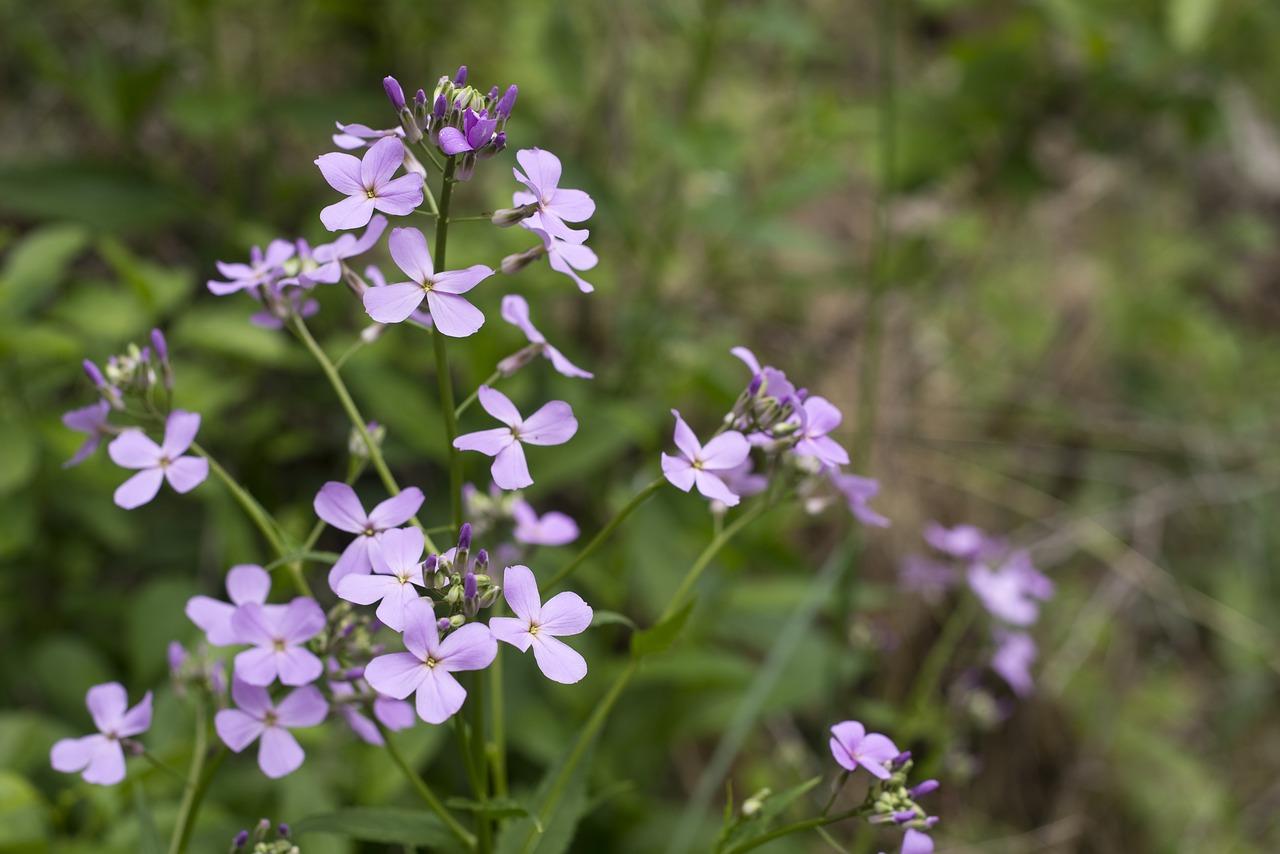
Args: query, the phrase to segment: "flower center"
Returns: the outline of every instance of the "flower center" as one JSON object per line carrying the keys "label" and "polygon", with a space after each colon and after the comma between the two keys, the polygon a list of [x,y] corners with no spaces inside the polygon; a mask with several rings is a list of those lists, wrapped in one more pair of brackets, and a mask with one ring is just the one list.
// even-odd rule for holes
{"label": "flower center", "polygon": [[437,660],[430,656],[428,656],[424,663],[428,668],[434,668],[438,664]]}
{"label": "flower center", "polygon": [[265,714],[263,720],[265,727],[272,727],[276,725],[277,721],[277,716],[275,710],[268,710]]}
{"label": "flower center", "polygon": [[287,646],[285,640],[277,637],[273,642],[273,648],[275,652],[282,653],[286,651]]}

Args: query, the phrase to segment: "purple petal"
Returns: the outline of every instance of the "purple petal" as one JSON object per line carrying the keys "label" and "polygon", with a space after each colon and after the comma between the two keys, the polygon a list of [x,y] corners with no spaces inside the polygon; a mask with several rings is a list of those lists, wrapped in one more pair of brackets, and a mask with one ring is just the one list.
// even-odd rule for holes
{"label": "purple petal", "polygon": [[404,145],[397,137],[384,137],[371,145],[361,160],[359,178],[362,189],[378,191],[404,162]]}
{"label": "purple petal", "polygon": [[328,712],[328,704],[318,688],[312,684],[291,691],[276,707],[277,720],[282,725],[289,728],[316,726],[323,722]]}
{"label": "purple petal", "polygon": [[51,767],[55,770],[66,773],[78,772],[90,765],[98,751],[112,744],[112,740],[100,734],[93,734],[77,738],[61,739],[53,745],[50,754]]}
{"label": "purple petal", "polygon": [[368,525],[368,518],[353,488],[344,483],[331,481],[326,483],[316,495],[313,506],[318,517],[338,529],[351,533],[362,533]]}
{"label": "purple petal", "polygon": [[[359,605],[370,605],[381,600],[395,588],[400,586],[399,580],[391,575],[383,574],[372,575],[358,574],[351,574],[340,579],[336,587],[335,591],[340,598]],[[402,626],[391,626],[398,631],[402,631]]]}
{"label": "purple petal", "polygon": [[453,127],[445,127],[440,130],[439,137],[439,145],[446,155],[455,155],[465,151],[470,151],[474,150],[461,131]]}
{"label": "purple petal", "polygon": [[483,313],[463,297],[434,290],[428,291],[426,297],[430,313],[435,326],[444,335],[461,338],[470,336],[480,329],[485,319]]}
{"label": "purple petal", "polygon": [[165,477],[161,468],[149,468],[139,472],[127,480],[114,493],[113,500],[116,505],[124,509],[134,509],[151,501],[156,495]]}
{"label": "purple petal", "polygon": [[367,314],[376,321],[382,323],[397,323],[405,320],[417,309],[429,293],[418,283],[406,282],[379,287],[368,288],[363,294],[362,299]]}
{"label": "purple petal", "polygon": [[593,374],[578,367],[572,363],[557,349],[548,344],[544,344],[544,354],[552,363],[554,368],[561,374],[568,377],[581,378],[593,378]]}
{"label": "purple petal", "polygon": [[199,428],[201,421],[201,416],[197,413],[193,413],[180,410],[175,410],[167,417],[164,440],[161,446],[161,451],[163,455],[172,459],[184,453],[191,445]]}
{"label": "purple petal", "polygon": [[415,712],[411,704],[398,700],[380,696],[375,699],[373,706],[374,715],[382,724],[393,731],[398,731],[412,727],[416,720]]}
{"label": "purple petal", "polygon": [[739,496],[732,492],[720,478],[709,472],[695,468],[693,472],[695,485],[700,493],[707,498],[719,501],[730,507],[737,505],[740,500]]}
{"label": "purple petal", "polygon": [[580,222],[589,218],[595,212],[595,203],[587,193],[581,190],[571,189],[556,189],[547,203],[547,207],[553,210],[556,216],[565,221],[572,222]]}
{"label": "purple petal", "polygon": [[487,626],[475,622],[465,624],[448,635],[440,644],[437,657],[437,671],[443,666],[450,671],[480,670],[491,664],[497,653],[496,643]]}
{"label": "purple petal", "polygon": [[574,269],[585,270],[593,268],[596,264],[598,259],[593,251],[584,246],[575,246],[574,249],[583,250],[583,253],[574,252],[571,257],[565,250],[573,244],[568,244],[563,241],[557,241],[557,248],[549,253],[548,262],[552,269],[568,276],[574,281],[582,293],[591,293],[595,290],[594,286],[577,274]]}
{"label": "purple petal", "polygon": [[503,593],[507,603],[514,613],[522,619],[526,628],[532,622],[538,619],[541,611],[541,602],[534,575],[528,567],[521,565],[516,565],[505,568],[503,579]]}
{"label": "purple petal", "polygon": [[538,621],[541,627],[540,632],[554,636],[566,636],[581,633],[589,626],[593,617],[593,610],[578,594],[567,591],[558,594],[543,604]]}
{"label": "purple petal", "polygon": [[286,606],[281,619],[277,624],[279,636],[291,644],[302,643],[312,638],[323,629],[326,621],[324,611],[314,599],[303,597],[297,597]]}
{"label": "purple petal", "polygon": [[173,489],[180,494],[189,492],[204,481],[208,477],[209,463],[205,458],[190,456],[183,456],[174,460],[167,466],[162,469],[165,477]]}
{"label": "purple petal", "polygon": [[393,180],[380,187],[373,202],[375,209],[394,216],[406,216],[422,204],[424,198],[423,187],[423,176],[414,171]]}
{"label": "purple petal", "polygon": [[375,200],[368,197],[362,190],[359,195],[353,195],[341,201],[323,208],[320,214],[321,223],[330,231],[359,228],[365,226],[369,221],[375,209]]}
{"label": "purple petal", "polygon": [[263,773],[270,778],[275,779],[285,776],[300,767],[305,758],[305,753],[294,737],[286,730],[277,726],[272,726],[265,729],[261,736],[258,758],[258,764]]}
{"label": "purple petal", "polygon": [[298,646],[287,646],[284,650],[275,653],[277,671],[282,684],[292,686],[303,686],[315,681],[323,672],[324,668],[320,659],[308,650]]}
{"label": "purple petal", "polygon": [[237,605],[252,602],[260,604],[265,603],[271,587],[271,578],[269,573],[260,566],[252,565],[235,565],[229,570],[226,581],[226,587],[230,600]]}
{"label": "purple petal", "polygon": [[234,752],[240,752],[262,734],[265,727],[262,720],[237,709],[227,709],[218,712],[215,716],[215,729],[220,739]]}
{"label": "purple petal", "polygon": [[534,639],[533,648],[536,661],[540,669],[547,678],[562,684],[572,684],[578,682],[586,675],[587,665],[584,658],[569,646],[553,637],[539,633]]}
{"label": "purple petal", "polygon": [[152,718],[152,693],[148,690],[139,703],[125,713],[115,728],[115,734],[121,737],[131,737],[145,732],[150,726]]}
{"label": "purple petal", "polygon": [[730,353],[744,362],[751,371],[753,375],[757,375],[761,373],[761,367],[759,361],[751,351],[745,347],[738,346],[731,349]]}
{"label": "purple petal", "polygon": [[501,304],[501,315],[504,320],[520,329],[526,336],[529,341],[540,344],[546,340],[530,321],[528,302],[520,295],[505,295]]}
{"label": "purple petal", "polygon": [[563,401],[550,401],[526,419],[519,429],[519,440],[524,443],[535,445],[557,445],[568,441],[577,431],[578,423],[569,404]]}
{"label": "purple petal", "polygon": [[688,426],[677,410],[670,410],[676,419],[674,435],[674,443],[688,461],[692,461],[699,458],[702,453],[702,447],[692,430]]}
{"label": "purple petal", "polygon": [[556,189],[561,175],[561,165],[559,159],[550,152],[534,148],[517,152],[517,160],[527,176],[527,181],[516,171],[516,177],[541,196],[547,196]]}
{"label": "purple petal", "polygon": [[665,477],[670,483],[685,492],[689,492],[695,484],[695,470],[688,459],[673,457],[663,453],[661,457],[661,466]]}
{"label": "purple petal", "polygon": [[215,646],[222,646],[241,642],[231,628],[231,618],[235,609],[233,605],[204,596],[197,596],[189,599],[184,612],[194,624],[206,633],[208,642]]}
{"label": "purple petal", "polygon": [[369,545],[372,538],[360,534],[346,547],[335,564],[331,569],[328,578],[329,586],[336,594],[338,584],[347,576],[357,574],[368,574],[371,570],[371,563],[369,551]]}
{"label": "purple petal", "polygon": [[842,420],[842,412],[823,397],[812,396],[805,399],[803,406],[807,416],[807,433],[812,436],[824,435],[838,427]]}
{"label": "purple petal", "polygon": [[713,438],[702,448],[702,460],[705,468],[711,470],[725,470],[734,468],[743,463],[749,454],[750,450],[750,445],[742,434],[735,431],[729,431]]}
{"label": "purple petal", "polygon": [[525,652],[533,642],[533,636],[529,630],[529,623],[522,619],[506,617],[496,617],[490,619],[488,626],[495,640],[502,641],[518,648],[521,652]]}
{"label": "purple petal", "polygon": [[124,780],[126,773],[124,753],[119,742],[111,739],[103,739],[103,742],[96,746],[90,758],[88,765],[82,773],[82,778],[87,782],[103,785],[114,785]]}
{"label": "purple petal", "polygon": [[144,469],[156,466],[163,454],[162,449],[139,429],[131,428],[120,433],[108,446],[109,457],[116,465],[131,469]]}
{"label": "purple petal", "polygon": [[[331,187],[348,196],[365,193],[365,188],[361,181],[361,161],[352,155],[340,153],[328,153],[321,156],[314,161]],[[224,272],[229,278],[233,275]]]}
{"label": "purple petal", "polygon": [[495,484],[503,490],[521,489],[531,485],[533,481],[529,472],[522,445],[518,442],[512,442],[497,453],[491,466],[491,475]]}
{"label": "purple petal", "polygon": [[273,644],[276,636],[276,628],[275,612],[267,612],[265,605],[249,602],[238,607],[232,617],[232,628],[244,643],[269,646]]}
{"label": "purple petal", "polygon": [[125,687],[119,683],[113,682],[92,686],[86,693],[86,705],[95,724],[100,732],[109,733],[115,730],[125,713],[127,706],[127,695]]}
{"label": "purple petal", "polygon": [[487,386],[481,386],[478,390],[478,399],[485,411],[493,417],[505,424],[514,427],[521,422],[521,415],[508,397],[499,391]]}
{"label": "purple petal", "polygon": [[376,657],[369,662],[365,669],[364,678],[376,691],[396,699],[403,699],[417,690],[430,671],[422,659],[411,653],[393,653]]}
{"label": "purple petal", "polygon": [[903,838],[900,854],[932,854],[934,850],[934,842],[928,834],[908,828]]}
{"label": "purple petal", "polygon": [[375,530],[386,530],[404,524],[416,514],[426,498],[418,487],[408,487],[396,495],[378,504],[369,515],[369,521]]}
{"label": "purple petal", "polygon": [[424,668],[426,675],[416,692],[416,708],[419,715],[426,722],[436,724],[443,723],[461,708],[466,696],[466,691],[450,673],[439,667],[431,668]]}
{"label": "purple petal", "polygon": [[405,626],[403,640],[407,649],[421,661],[425,661],[429,656],[433,656],[439,646],[439,634],[432,605],[428,600],[417,599],[406,603],[404,611]]}
{"label": "purple petal", "polygon": [[241,710],[259,719],[264,718],[267,712],[272,709],[271,698],[265,687],[253,685],[242,680],[233,677],[232,686],[232,699]]}
{"label": "purple petal", "polygon": [[434,277],[434,289],[437,293],[446,294],[460,294],[468,292],[480,282],[493,275],[495,271],[486,265],[475,265],[461,270],[441,272]]}
{"label": "purple petal", "polygon": [[69,411],[62,416],[62,423],[69,428],[79,432],[96,433],[101,426],[106,423],[107,417],[110,411],[110,405],[104,400],[100,400],[96,403],[89,406]]}
{"label": "purple petal", "polygon": [[[269,646],[257,646],[239,653],[234,657],[234,677],[248,685],[263,687],[270,685],[279,675],[277,653]],[[233,616],[233,629],[237,625]]]}
{"label": "purple petal", "polygon": [[458,436],[454,441],[453,447],[459,450],[474,450],[494,457],[507,447],[517,443],[510,428],[495,428],[489,430],[479,431]]}
{"label": "purple petal", "polygon": [[375,568],[386,572],[401,573],[411,570],[421,563],[425,544],[424,533],[419,529],[415,528],[385,530],[376,547],[371,553]]}
{"label": "purple petal", "polygon": [[420,598],[420,592],[410,583],[401,583],[397,578],[390,578],[392,584],[388,587],[376,612],[377,618],[394,631],[404,631],[404,612],[409,602]]}
{"label": "purple petal", "polygon": [[404,273],[420,284],[427,282],[434,274],[434,266],[425,236],[416,228],[393,228],[388,244],[393,259]]}

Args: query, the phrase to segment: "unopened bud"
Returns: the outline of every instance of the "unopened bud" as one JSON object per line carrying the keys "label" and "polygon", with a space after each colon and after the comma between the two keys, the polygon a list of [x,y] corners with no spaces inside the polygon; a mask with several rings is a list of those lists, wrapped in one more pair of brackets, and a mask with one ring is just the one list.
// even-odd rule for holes
{"label": "unopened bud", "polygon": [[291,830],[288,824],[284,823],[279,824],[277,829],[277,833],[279,837],[289,837]]}
{"label": "unopened bud", "polygon": [[753,794],[743,802],[741,812],[744,817],[750,817],[759,811],[764,805],[765,800],[772,795],[772,789],[765,787]]}
{"label": "unopened bud", "polygon": [[455,86],[460,87],[464,86],[467,78],[467,66],[463,65],[459,67],[459,69],[453,81]]}
{"label": "unopened bud", "polygon": [[501,360],[496,367],[497,372],[503,377],[510,377],[534,359],[542,349],[539,345],[530,344],[513,354]]}
{"label": "unopened bud", "polygon": [[509,118],[516,100],[518,92],[518,87],[513,84],[505,92],[495,108],[495,113],[499,119],[505,120]]}
{"label": "unopened bud", "polygon": [[441,617],[437,622],[438,631],[442,633],[449,630],[454,626],[449,618],[445,618]]}
{"label": "unopened bud", "polygon": [[487,588],[485,592],[480,596],[479,605],[482,609],[486,609],[492,606],[496,601],[501,591],[501,587],[495,584]]}
{"label": "unopened bud", "polygon": [[[475,561],[476,569],[483,573],[487,568],[489,564],[489,556],[486,550],[482,548],[477,553]],[[487,580],[487,576],[477,574],[476,578],[478,582],[483,583]]]}
{"label": "unopened bud", "polygon": [[460,614],[456,614],[449,618],[449,623],[452,628],[456,628],[460,627],[466,623],[466,618]]}
{"label": "unopened bud", "polygon": [[[517,224],[537,212],[538,204],[534,203],[515,208],[501,209],[494,212],[491,217],[491,222],[500,227],[509,227]],[[506,260],[503,261],[504,272],[508,272],[505,268]],[[540,253],[546,250],[539,247]],[[535,255],[530,260],[539,256]]]}
{"label": "unopened bud", "polygon": [[909,797],[913,800],[936,791],[940,786],[939,782],[935,779],[929,779],[908,790]]}
{"label": "unopened bud", "polygon": [[402,112],[406,111],[407,107],[403,91],[397,80],[393,76],[388,76],[383,79],[384,89],[394,109],[398,112]]}
{"label": "unopened bud", "polygon": [[232,842],[232,851],[238,850],[248,843],[250,837],[250,833],[246,828],[237,833]]}
{"label": "unopened bud", "polygon": [[455,180],[461,182],[469,181],[473,175],[478,156],[476,152],[469,151],[464,153],[456,163],[454,175]]}

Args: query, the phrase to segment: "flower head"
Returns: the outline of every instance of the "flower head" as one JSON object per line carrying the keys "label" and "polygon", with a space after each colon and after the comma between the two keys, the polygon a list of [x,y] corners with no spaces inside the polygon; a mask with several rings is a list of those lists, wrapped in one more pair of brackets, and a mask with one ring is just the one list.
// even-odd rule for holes
{"label": "flower head", "polygon": [[970,566],[967,575],[969,586],[991,615],[1014,626],[1026,626],[1035,622],[1039,614],[1037,600],[1046,601],[1053,596],[1053,583],[1033,567],[1025,550],[1013,552],[999,569],[994,570],[982,563],[975,563]]}
{"label": "flower head", "polygon": [[379,620],[395,631],[404,631],[404,608],[406,603],[421,596],[417,587],[425,587],[422,571],[425,538],[419,528],[396,528],[384,532],[381,537],[369,546],[373,574],[354,573],[344,576],[337,585],[336,592],[342,599],[362,605],[379,604],[376,613]]}
{"label": "flower head", "polygon": [[395,496],[380,503],[370,512],[366,513],[353,488],[344,483],[332,481],[324,485],[314,499],[313,506],[318,517],[334,527],[357,536],[344,550],[329,574],[329,585],[336,593],[338,584],[343,577],[352,573],[367,573],[371,571],[370,545],[385,531],[402,525],[415,515],[425,499],[421,490],[415,487],[407,488]]}
{"label": "flower head", "polygon": [[241,652],[235,656],[235,677],[252,685],[268,686],[278,677],[283,684],[295,686],[310,683],[322,674],[323,666],[319,658],[301,645],[323,630],[326,621],[324,612],[315,600],[299,596],[285,607],[265,606],[252,602],[238,606],[232,615],[231,626],[238,642],[252,644],[253,648]]}
{"label": "flower head", "polygon": [[50,756],[52,767],[56,770],[67,773],[81,772],[84,781],[102,785],[111,785],[121,782],[125,776],[125,757],[119,740],[143,733],[150,727],[152,713],[152,694],[148,691],[137,706],[127,709],[127,692],[121,684],[112,682],[92,686],[86,694],[86,704],[99,733],[79,738],[61,739],[53,745]]}
{"label": "flower head", "polygon": [[484,323],[484,315],[462,295],[493,274],[493,269],[483,265],[474,265],[463,270],[436,273],[425,236],[417,228],[396,228],[392,232],[388,244],[393,258],[401,269],[412,281],[371,288],[364,292],[363,303],[369,316],[380,323],[396,323],[409,318],[425,299],[435,326],[441,333],[453,337],[466,337],[477,331]]}
{"label": "flower head", "polygon": [[249,642],[240,638],[233,628],[232,617],[238,606],[250,603],[265,605],[271,586],[270,574],[261,567],[254,565],[236,565],[231,568],[226,579],[226,589],[231,603],[220,601],[201,595],[190,598],[184,610],[192,622],[205,632],[209,644],[219,646]]}
{"label": "flower head", "polygon": [[594,611],[575,593],[564,591],[542,604],[533,573],[527,567],[518,565],[505,568],[503,584],[503,593],[516,618],[496,617],[490,620],[489,627],[495,639],[511,644],[525,653],[532,645],[538,666],[549,679],[564,684],[576,683],[586,675],[587,667],[584,657],[556,638],[580,633],[590,626]]}
{"label": "flower head", "polygon": [[580,190],[560,189],[558,185],[561,175],[561,164],[558,158],[550,152],[534,148],[517,151],[517,159],[524,172],[513,168],[514,177],[531,190],[532,198],[516,204],[537,204],[537,210],[530,222],[555,237],[577,244],[585,240],[588,232],[569,228],[565,222],[580,222],[587,219],[594,213],[595,203],[588,194]]}
{"label": "flower head", "polygon": [[375,210],[398,216],[408,215],[423,202],[423,176],[413,171],[395,179],[390,178],[405,161],[405,146],[399,138],[388,136],[372,144],[361,159],[342,153],[327,153],[314,161],[330,185],[337,190],[348,195],[347,199],[324,208],[320,215],[322,223],[331,231],[363,227],[368,223]]}
{"label": "flower head", "polygon": [[215,729],[224,743],[234,752],[241,752],[255,740],[259,740],[258,764],[263,773],[273,779],[285,776],[300,767],[306,754],[288,729],[319,725],[328,713],[328,704],[317,687],[309,684],[294,690],[274,705],[266,688],[235,678],[232,685],[232,696],[238,708],[219,711],[215,717]]}
{"label": "flower head", "polygon": [[163,442],[159,446],[138,429],[126,429],[109,444],[108,452],[113,462],[125,468],[141,469],[114,492],[114,503],[125,509],[133,509],[151,501],[157,493],[162,481],[167,480],[178,493],[188,493],[207,478],[209,467],[208,461],[201,457],[182,455],[191,445],[200,425],[200,414],[174,410],[167,418]]}
{"label": "flower head", "polygon": [[832,726],[831,731],[830,747],[836,762],[851,772],[861,765],[874,776],[886,781],[891,775],[885,764],[899,755],[900,751],[888,737],[877,733],[868,734],[862,724],[856,721],[845,721]]}
{"label": "flower head", "polygon": [[714,472],[734,470],[746,460],[751,447],[741,433],[729,431],[717,436],[703,447],[677,411],[673,409],[672,413],[676,419],[674,441],[683,456],[675,457],[662,453],[662,467],[666,480],[687,493],[695,484],[702,496],[717,500],[728,506],[735,506],[740,500]]}
{"label": "flower head", "polygon": [[558,445],[568,441],[576,433],[578,424],[568,403],[561,401],[553,401],[546,404],[525,420],[510,400],[500,392],[487,386],[481,386],[478,392],[479,400],[485,411],[508,426],[463,435],[456,438],[452,446],[460,450],[475,450],[495,458],[490,470],[494,481],[502,489],[521,489],[532,484],[522,445]]}
{"label": "flower head", "polygon": [[284,275],[284,264],[295,255],[296,249],[295,244],[283,239],[276,239],[269,244],[265,253],[257,246],[252,247],[250,264],[216,262],[218,269],[229,281],[208,280],[207,288],[215,295],[227,295],[243,289],[252,288],[269,283]]}

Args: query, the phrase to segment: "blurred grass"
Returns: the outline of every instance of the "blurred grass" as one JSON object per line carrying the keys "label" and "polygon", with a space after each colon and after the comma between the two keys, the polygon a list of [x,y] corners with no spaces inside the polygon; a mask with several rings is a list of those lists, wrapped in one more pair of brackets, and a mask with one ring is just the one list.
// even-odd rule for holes
{"label": "blurred grass", "polygon": [[[1047,685],[994,732],[961,720],[914,748],[940,765],[940,839],[950,851],[1271,851],[1280,848],[1280,722],[1277,718],[1276,417],[1280,376],[1280,261],[1275,242],[1280,196],[1280,7],[1237,0],[899,1],[887,41],[875,23],[889,2],[495,3],[59,2],[0,6],[0,706],[0,851],[134,851],[137,829],[128,789],[95,790],[49,770],[43,744],[84,729],[83,688],[114,677],[141,689],[161,675],[163,642],[195,635],[172,610],[187,594],[216,591],[229,564],[263,559],[255,534],[217,485],[128,514],[109,504],[120,473],[103,458],[62,472],[78,441],[56,418],[92,397],[78,360],[103,358],[158,324],[170,331],[182,404],[205,414],[201,440],[297,529],[307,526],[313,491],[342,470],[347,431],[326,387],[287,338],[247,326],[248,304],[206,294],[213,267],[279,235],[324,238],[315,212],[331,199],[310,161],[329,149],[333,121],[389,122],[377,81],[389,72],[413,89],[466,63],[478,84],[520,84],[511,147],[546,146],[596,199],[594,297],[540,267],[520,274],[540,328],[599,377],[589,388],[537,372],[512,382],[517,401],[561,395],[579,411],[584,432],[569,454],[541,453],[536,501],[570,511],[590,533],[655,473],[673,405],[706,428],[746,379],[728,347],[743,343],[846,410],[843,441],[866,429],[891,531],[869,533],[850,616],[829,609],[733,772],[736,796],[821,773],[825,726],[846,716],[874,719],[889,732],[915,665],[944,617],[896,594],[891,573],[930,517],[1017,532],[1060,585],[1038,634]],[[645,668],[599,749],[594,787],[633,781],[586,820],[573,850],[657,851],[766,650],[770,631],[841,534],[838,523],[782,514],[724,553],[678,652]],[[346,370],[363,411],[390,426],[389,457],[404,481],[425,487],[432,516],[445,506],[430,353],[409,329],[359,353]],[[195,850],[214,850],[262,812],[290,821],[331,803],[386,803],[402,793],[383,765],[352,745],[306,744],[315,771],[271,788],[244,762],[217,784]],[[592,602],[650,622],[709,531],[696,498],[662,494],[580,578]],[[580,691],[536,686],[528,669],[507,668],[540,702],[514,711],[513,771],[529,787],[608,681],[604,662]],[[454,352],[467,388],[521,341],[496,318],[499,287],[478,295],[491,324]],[[481,225],[456,227],[450,258],[493,264],[522,241]],[[893,49],[894,173],[881,183],[878,56]],[[867,269],[876,193],[889,199],[884,299],[869,310]],[[883,319],[873,424],[856,410],[870,310]],[[354,308],[335,290],[313,326],[334,354],[355,338]],[[476,211],[505,204],[507,157],[463,189]],[[158,714],[150,744],[182,764],[187,723]],[[162,831],[173,821],[174,785],[148,768],[140,772]],[[593,663],[626,640],[615,627],[588,640]],[[424,726],[410,752],[425,762],[442,747]],[[306,851],[346,851],[331,838],[314,838]],[[458,775],[443,761],[432,767],[447,790]],[[765,850],[819,850],[806,838]]]}

